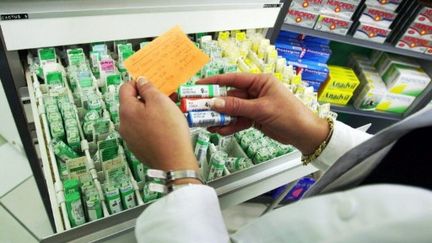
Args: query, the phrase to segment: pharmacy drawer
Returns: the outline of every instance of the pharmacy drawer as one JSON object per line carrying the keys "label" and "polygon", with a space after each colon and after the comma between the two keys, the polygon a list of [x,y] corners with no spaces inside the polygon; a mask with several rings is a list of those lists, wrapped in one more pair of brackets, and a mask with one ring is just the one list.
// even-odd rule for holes
{"label": "pharmacy drawer", "polygon": [[[283,185],[296,180],[302,177],[317,171],[317,169],[311,165],[303,166],[300,160],[300,153],[297,151],[289,154],[255,166],[251,168],[218,179],[208,184],[215,189],[219,197],[221,208],[224,209],[241,203]],[[69,241],[86,242],[98,240],[107,240],[128,235],[133,234],[135,220],[148,205],[142,205],[102,219],[82,225],[67,231],[45,238],[42,242],[50,242]]]}

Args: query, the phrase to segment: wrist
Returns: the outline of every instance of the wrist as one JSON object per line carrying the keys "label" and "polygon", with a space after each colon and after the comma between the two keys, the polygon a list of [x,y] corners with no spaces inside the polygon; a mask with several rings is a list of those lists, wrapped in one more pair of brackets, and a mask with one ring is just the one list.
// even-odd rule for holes
{"label": "wrist", "polygon": [[304,139],[301,140],[302,144],[297,147],[303,153],[301,154],[307,155],[312,154],[326,139],[330,133],[330,129],[328,121],[315,115],[313,115],[312,119],[308,122],[303,123],[305,127],[303,128],[304,134]]}

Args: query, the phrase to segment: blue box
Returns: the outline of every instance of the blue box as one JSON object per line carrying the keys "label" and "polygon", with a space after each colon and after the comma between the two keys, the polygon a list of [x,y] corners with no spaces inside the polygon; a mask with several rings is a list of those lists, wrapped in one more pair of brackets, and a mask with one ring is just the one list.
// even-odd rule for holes
{"label": "blue box", "polygon": [[279,35],[277,39],[280,40],[293,39],[301,41],[308,43],[314,43],[328,46],[330,42],[330,40],[317,37],[310,36],[306,36],[303,34],[296,33],[294,32],[284,31],[280,31]]}
{"label": "blue box", "polygon": [[302,43],[291,41],[293,42],[282,43],[276,42],[276,49],[280,55],[289,60],[305,59],[311,61],[317,62],[326,63],[330,57],[332,51],[328,47],[320,45],[306,45]]}
{"label": "blue box", "polygon": [[324,82],[320,82],[312,80],[302,80],[308,84],[308,86],[313,87],[314,91],[314,92],[318,92],[318,90],[319,90],[321,86]]}
{"label": "blue box", "polygon": [[[305,177],[301,179],[300,179],[294,187],[290,190],[286,196],[282,201],[296,201],[300,199],[303,195],[315,182],[314,178]],[[278,188],[272,191],[271,196],[275,199],[285,190],[286,186],[286,185]]]}
{"label": "blue box", "polygon": [[323,82],[327,79],[329,72],[329,70],[327,64],[323,63],[316,62],[310,61],[304,59],[300,59],[295,61],[289,60],[287,60],[287,65],[292,65],[297,74],[301,73],[302,77],[302,80],[306,80],[319,82]]}

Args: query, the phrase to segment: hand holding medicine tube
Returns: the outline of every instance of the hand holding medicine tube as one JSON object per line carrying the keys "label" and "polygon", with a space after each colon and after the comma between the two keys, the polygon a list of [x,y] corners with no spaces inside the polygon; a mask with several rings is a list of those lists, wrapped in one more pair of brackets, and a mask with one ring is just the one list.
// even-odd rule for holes
{"label": "hand holding medicine tube", "polygon": [[[172,170],[198,170],[198,164],[192,149],[188,126],[184,116],[172,100],[160,92],[149,82],[141,77],[135,81],[131,81],[122,85],[120,92],[120,126],[119,130],[121,135],[126,141],[129,148],[141,161],[145,161],[151,168],[167,171]],[[184,183],[199,183],[199,181],[192,179],[184,179]]]}
{"label": "hand holding medicine tube", "polygon": [[237,73],[231,73],[207,78],[199,81],[198,84],[218,84],[222,86],[227,86],[236,88],[228,91],[228,96],[215,98],[212,101],[210,105],[213,110],[232,116],[238,117],[237,122],[226,126],[209,129],[213,132],[217,132],[223,135],[228,135],[252,126],[252,124],[268,136],[282,143],[294,145],[304,154],[311,154],[326,138],[329,132],[329,126],[326,120],[318,117],[271,75],[260,75]]}

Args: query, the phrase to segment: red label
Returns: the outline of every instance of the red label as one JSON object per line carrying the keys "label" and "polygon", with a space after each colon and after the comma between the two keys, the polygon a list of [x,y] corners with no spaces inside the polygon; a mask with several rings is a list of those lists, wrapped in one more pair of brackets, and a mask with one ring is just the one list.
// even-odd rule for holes
{"label": "red label", "polygon": [[304,18],[312,20],[315,19],[316,15],[314,14],[310,14],[312,13],[305,12],[294,10],[289,10],[288,14],[293,16],[298,17]]}
{"label": "red label", "polygon": [[323,0],[304,0],[304,3],[308,3],[321,4]]}
{"label": "red label", "polygon": [[324,17],[322,20],[322,22],[330,24],[332,24],[342,27],[348,27],[350,23],[348,21],[340,20],[328,17]]}
{"label": "red label", "polygon": [[421,14],[426,16],[430,18],[431,16],[432,18],[432,8],[424,8],[421,12]]}
{"label": "red label", "polygon": [[[394,14],[390,12],[383,11],[376,9],[369,8],[366,13],[367,14],[373,16],[374,19],[378,21],[378,20],[387,19],[391,20],[395,18],[395,14]],[[381,18],[377,20],[377,17]]]}
{"label": "red label", "polygon": [[371,33],[375,34],[374,36],[378,35],[383,36],[387,36],[389,32],[389,30],[378,28],[371,26],[366,25],[362,25],[361,30],[368,33],[368,34],[372,34]]}
{"label": "red label", "polygon": [[402,41],[406,43],[411,47],[419,46],[423,46],[425,47],[429,46],[430,42],[426,40],[413,37],[408,36],[404,36],[401,41]]}
{"label": "red label", "polygon": [[416,30],[417,30],[417,32],[421,35],[429,34],[432,33],[432,26],[424,24],[418,23],[413,23],[411,27],[412,28]]}
{"label": "red label", "polygon": [[355,9],[355,5],[353,4],[343,2],[336,0],[328,0],[327,3],[328,4],[332,6],[339,7],[341,9],[346,9],[352,11],[356,10]]}

